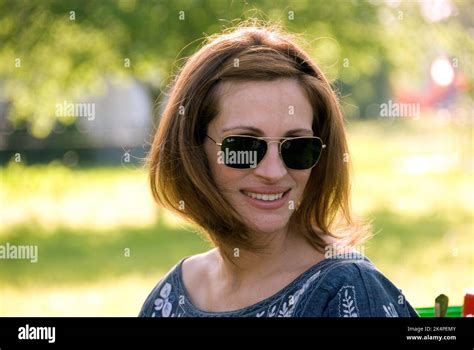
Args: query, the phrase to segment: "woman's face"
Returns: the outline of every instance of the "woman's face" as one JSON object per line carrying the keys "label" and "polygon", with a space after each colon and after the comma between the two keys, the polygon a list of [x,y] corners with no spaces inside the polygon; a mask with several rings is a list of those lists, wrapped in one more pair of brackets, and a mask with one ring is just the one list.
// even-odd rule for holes
{"label": "woman's face", "polygon": [[[219,160],[218,154],[220,147],[206,137],[205,148],[212,174],[221,193],[242,217],[249,228],[254,231],[264,233],[273,233],[287,228],[287,224],[301,197],[312,170],[295,170],[286,168],[280,156],[278,143],[270,143],[265,156],[255,168],[239,169],[228,167]],[[297,81],[292,79],[280,79],[271,81],[224,82],[220,88],[219,113],[208,126],[207,134],[220,144],[227,135],[246,135],[272,137],[313,136],[312,126],[313,110],[303,90]],[[283,194],[282,198],[270,201],[276,197],[267,194]]]}

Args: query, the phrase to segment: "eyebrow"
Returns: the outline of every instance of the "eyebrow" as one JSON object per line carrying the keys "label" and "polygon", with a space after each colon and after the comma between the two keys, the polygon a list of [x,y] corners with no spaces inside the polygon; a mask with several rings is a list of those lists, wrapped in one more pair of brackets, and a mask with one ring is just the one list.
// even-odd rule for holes
{"label": "eyebrow", "polygon": [[[251,131],[258,134],[263,135],[264,135],[264,132],[260,129],[254,127],[248,126],[235,126],[233,127],[225,128],[220,131],[224,132],[238,129]],[[313,134],[313,130],[304,128],[296,128],[298,129],[293,129],[289,130],[284,134],[286,135],[293,134],[301,132],[305,132]]]}

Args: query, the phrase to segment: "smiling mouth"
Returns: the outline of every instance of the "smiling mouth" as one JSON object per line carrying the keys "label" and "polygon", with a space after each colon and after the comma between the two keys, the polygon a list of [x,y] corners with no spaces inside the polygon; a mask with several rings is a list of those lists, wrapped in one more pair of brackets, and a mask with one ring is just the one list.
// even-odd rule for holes
{"label": "smiling mouth", "polygon": [[251,198],[261,200],[267,202],[269,202],[276,201],[282,198],[289,190],[285,191],[286,192],[272,193],[263,193],[253,192],[243,191],[242,189],[241,193]]}

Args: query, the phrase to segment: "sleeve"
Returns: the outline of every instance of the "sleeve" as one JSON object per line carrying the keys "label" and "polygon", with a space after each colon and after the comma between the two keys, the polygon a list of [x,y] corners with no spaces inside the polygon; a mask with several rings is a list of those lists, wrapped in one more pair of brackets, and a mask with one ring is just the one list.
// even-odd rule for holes
{"label": "sleeve", "polygon": [[167,317],[171,315],[172,311],[175,307],[177,302],[176,291],[178,283],[175,283],[177,276],[180,262],[173,267],[157,284],[149,294],[144,303],[139,313],[138,317]]}
{"label": "sleeve", "polygon": [[152,315],[153,311],[153,305],[154,301],[157,297],[159,291],[163,283],[163,279],[158,282],[158,283],[149,294],[146,299],[139,313],[138,317],[152,317],[155,315]]}
{"label": "sleeve", "polygon": [[343,283],[335,288],[327,304],[326,310],[322,313],[329,317],[419,317],[416,312],[399,289],[371,264],[364,261],[352,263],[344,268],[343,272],[346,277],[342,279]]}

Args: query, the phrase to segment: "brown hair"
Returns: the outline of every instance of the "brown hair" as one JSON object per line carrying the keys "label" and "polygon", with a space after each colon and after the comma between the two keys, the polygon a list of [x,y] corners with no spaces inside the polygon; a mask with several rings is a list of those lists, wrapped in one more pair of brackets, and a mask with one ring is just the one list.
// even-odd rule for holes
{"label": "brown hair", "polygon": [[219,86],[221,81],[270,80],[281,78],[292,78],[297,80],[304,89],[313,108],[313,132],[325,142],[326,147],[317,166],[313,168],[301,200],[290,219],[290,224],[318,250],[323,251],[326,244],[323,235],[346,239],[347,245],[359,244],[368,237],[368,226],[358,224],[351,214],[350,201],[350,174],[347,145],[342,114],[340,110],[337,97],[320,69],[289,35],[274,27],[253,25],[242,27],[211,37],[201,49],[189,58],[175,79],[149,154],[150,174],[150,184],[154,198],[160,204],[198,225],[214,244],[225,253],[237,247],[254,251],[259,248],[251,241],[248,230],[240,216],[219,192],[210,171],[203,145],[208,125],[218,113]]}

